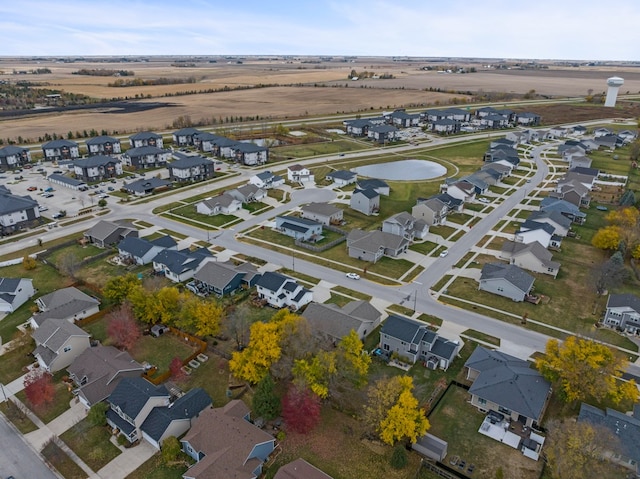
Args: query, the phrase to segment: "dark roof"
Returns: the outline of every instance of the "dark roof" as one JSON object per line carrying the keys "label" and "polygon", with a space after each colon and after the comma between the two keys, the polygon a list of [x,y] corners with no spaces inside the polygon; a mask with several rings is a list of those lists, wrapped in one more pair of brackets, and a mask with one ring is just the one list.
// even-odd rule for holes
{"label": "dark roof", "polygon": [[530,220],[540,222],[544,222],[545,219],[548,219],[561,226],[566,228],[570,228],[571,224],[571,220],[563,215],[558,211],[550,210],[552,211],[535,211],[531,213],[527,219]]}
{"label": "dark roof", "polygon": [[143,145],[143,146],[131,148],[126,151],[126,155],[130,157],[135,157],[147,155],[154,155],[168,152],[168,150],[162,149],[158,147],[150,145]]}
{"label": "dark roof", "polygon": [[180,169],[188,169],[194,167],[194,166],[209,165],[213,164],[212,160],[205,158],[201,156],[184,156],[179,159],[173,161],[169,164],[169,168]]}
{"label": "dark roof", "polygon": [[42,145],[43,150],[44,149],[55,149],[63,147],[76,147],[79,145],[75,142],[63,139],[57,139],[59,140],[54,140],[46,143]]}
{"label": "dark roof", "polygon": [[102,135],[104,136],[98,136],[87,140],[86,143],[88,145],[98,145],[112,143],[120,143],[120,140],[113,137]]}
{"label": "dark roof", "polygon": [[546,197],[542,199],[540,205],[540,209],[544,211],[548,211],[552,210],[570,214],[577,217],[586,217],[586,213],[580,211],[577,206],[565,200],[560,199],[551,197]]}
{"label": "dark roof", "polygon": [[151,178],[144,178],[134,181],[130,183],[124,183],[123,188],[129,191],[138,192],[146,192],[153,189],[158,188],[164,187],[173,184],[169,181],[161,178],[149,177]]}
{"label": "dark roof", "polygon": [[599,175],[600,171],[601,170],[593,168],[585,167],[574,167],[569,170],[569,173],[577,173],[582,175],[586,175],[596,177]]}
{"label": "dark roof", "polygon": [[361,194],[367,198],[370,199],[380,196],[379,193],[372,188],[367,188],[363,189],[355,188],[352,195],[353,196],[357,194]]}
{"label": "dark roof", "polygon": [[175,136],[190,136],[195,135],[201,133],[200,130],[194,129],[196,128],[187,127],[173,132],[174,137]]}
{"label": "dark roof", "polygon": [[22,280],[21,278],[0,278],[0,293],[14,293]]}
{"label": "dark roof", "polygon": [[129,138],[133,140],[139,140],[158,139],[163,137],[159,134],[153,132],[145,131],[146,132],[141,132],[131,135]]}
{"label": "dark roof", "polygon": [[109,403],[117,407],[130,418],[134,420],[146,404],[149,399],[153,397],[164,397],[169,398],[169,393],[164,385],[156,386],[141,377],[139,378],[123,378],[108,398]]}
{"label": "dark roof", "polygon": [[141,430],[158,442],[171,423],[176,420],[188,420],[198,416],[204,409],[212,404],[212,401],[208,394],[202,388],[194,388],[166,407],[157,407],[152,410],[141,426]]}
{"label": "dark roof", "polygon": [[387,188],[390,186],[386,182],[380,179],[374,178],[369,178],[365,179],[361,179],[357,181],[357,185],[359,189],[366,189],[370,188],[374,189],[381,188]]}
{"label": "dark roof", "polygon": [[640,314],[640,299],[639,297],[629,293],[625,293],[623,294],[610,294],[608,298],[607,304],[607,308],[612,308],[627,307],[634,310],[636,313]]}
{"label": "dark roof", "polygon": [[520,225],[519,232],[523,232],[533,230],[542,230],[549,234],[549,235],[553,235],[555,228],[551,225],[547,223],[539,222],[533,220],[527,219]]}
{"label": "dark roof", "polygon": [[242,142],[238,142],[234,145],[234,149],[235,149],[243,153],[252,153],[262,151],[266,151],[269,150],[265,147],[257,145],[254,143]]}
{"label": "dark roof", "polygon": [[629,416],[621,412],[608,408],[604,411],[593,406],[582,403],[577,421],[584,421],[595,425],[604,427],[609,430],[619,438],[618,445],[626,457],[640,463],[640,420],[635,417]]}
{"label": "dark roof", "polygon": [[166,249],[160,252],[154,257],[153,262],[164,265],[171,272],[178,275],[190,270],[195,270],[206,257],[211,257],[213,256],[211,252],[205,248],[200,248],[194,251],[191,251],[187,249],[178,251],[176,250]]}
{"label": "dark roof", "polygon": [[429,352],[429,353],[448,360],[451,361],[457,350],[459,344],[453,341],[437,336],[434,343]]}
{"label": "dark roof", "polygon": [[0,157],[6,157],[10,156],[19,155],[23,153],[24,152],[28,152],[29,150],[28,148],[16,146],[14,145],[7,145],[7,146],[0,148]]}
{"label": "dark roof", "polygon": [[141,257],[148,253],[152,248],[157,247],[170,248],[176,246],[176,242],[169,236],[166,235],[156,240],[150,241],[144,238],[133,237],[129,236],[120,241],[118,245],[118,249],[128,253],[136,257]]}
{"label": "dark roof", "polygon": [[380,333],[388,335],[408,343],[415,343],[421,340],[417,336],[421,329],[426,324],[415,320],[393,314],[391,314],[383,323]]}
{"label": "dark roof", "polygon": [[202,266],[194,276],[195,279],[204,283],[222,290],[238,276],[244,277],[246,272],[237,270],[233,264],[224,262],[216,262],[209,261]]}
{"label": "dark roof", "polygon": [[102,155],[96,155],[88,158],[76,160],[73,162],[74,166],[78,166],[82,168],[89,168],[102,166],[107,165],[112,163],[115,164],[122,162],[118,159],[110,156]]}
{"label": "dark roof", "polygon": [[478,346],[466,362],[464,366],[480,372],[468,392],[535,420],[539,420],[551,390],[551,386],[538,371],[529,367],[529,363],[520,359],[498,351],[494,351]]}
{"label": "dark roof", "polygon": [[486,263],[481,270],[481,276],[480,280],[503,279],[507,281],[515,286],[526,294],[528,294],[533,285],[535,278],[517,266],[509,264],[497,263]]}
{"label": "dark roof", "polygon": [[346,181],[351,180],[358,175],[357,174],[357,173],[351,171],[343,170],[339,170],[328,173],[325,177],[330,178],[345,180]]}
{"label": "dark roof", "polygon": [[171,236],[167,235],[162,236],[150,241],[154,244],[161,247],[168,248],[176,247],[177,243]]}
{"label": "dark roof", "polygon": [[29,195],[23,196],[12,195],[8,189],[2,188],[4,189],[0,189],[0,215],[10,214],[19,211],[37,208],[38,204],[37,201],[33,200]]}
{"label": "dark roof", "polygon": [[286,282],[295,280],[279,273],[275,272],[265,272],[261,276],[256,283],[256,286],[260,286],[268,290],[273,291],[278,291]]}
{"label": "dark roof", "polygon": [[48,176],[48,180],[52,180],[67,184],[73,186],[78,186],[86,184],[84,181],[78,180],[74,178],[69,177],[62,174],[52,174]]}

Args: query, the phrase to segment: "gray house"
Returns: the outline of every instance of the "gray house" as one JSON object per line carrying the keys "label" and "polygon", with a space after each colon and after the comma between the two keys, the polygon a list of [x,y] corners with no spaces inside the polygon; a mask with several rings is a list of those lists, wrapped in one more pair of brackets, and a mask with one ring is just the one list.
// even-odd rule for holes
{"label": "gray house", "polygon": [[286,215],[284,216],[277,216],[275,220],[276,220],[275,230],[280,232],[297,240],[308,242],[316,242],[322,239],[322,230],[323,226],[321,223],[300,217]]}
{"label": "gray house", "polygon": [[632,294],[624,293],[626,294],[610,294],[608,298],[605,315],[602,321],[605,325],[621,329],[633,334],[638,334],[640,331],[640,298]]}
{"label": "gray house", "polygon": [[528,362],[498,351],[494,351],[481,347],[477,347],[464,365],[467,371],[467,379],[474,381],[468,392],[472,395],[471,404],[483,411],[494,411],[503,415],[528,427],[537,427],[540,423],[552,392],[551,384],[536,370],[530,367]]}
{"label": "gray house", "polygon": [[357,182],[357,173],[351,171],[343,170],[339,170],[328,173],[325,177],[326,179],[332,181],[335,186],[340,187],[346,186],[353,183]]}
{"label": "gray house", "polygon": [[151,146],[159,148],[163,148],[163,137],[156,133],[146,131],[144,132],[139,132],[129,137],[130,147],[135,148],[145,146]]}
{"label": "gray house", "polygon": [[449,210],[448,206],[444,202],[437,198],[431,198],[424,200],[418,200],[417,204],[413,206],[411,212],[412,216],[425,222],[429,226],[437,226],[445,223]]}
{"label": "gray house", "polygon": [[60,319],[48,318],[31,334],[37,347],[32,353],[41,367],[52,373],[56,372],[67,367],[86,349],[90,347],[90,335],[74,324],[64,319]]}
{"label": "gray house", "polygon": [[20,196],[12,194],[6,187],[0,184],[0,235],[7,235],[26,227],[34,227],[40,223],[40,213],[38,207],[38,202],[34,200],[29,196]]}
{"label": "gray house", "polygon": [[357,180],[356,185],[356,189],[364,190],[369,189],[375,190],[378,194],[386,196],[390,195],[390,188],[388,184],[384,181],[376,178],[366,178]]}
{"label": "gray house", "polygon": [[39,311],[30,318],[30,326],[35,329],[48,319],[62,319],[71,323],[90,316],[99,312],[100,301],[97,299],[86,294],[74,287],[67,287],[52,292],[36,299],[35,302]]}
{"label": "gray house", "polygon": [[75,159],[80,157],[78,144],[75,142],[63,139],[58,139],[46,143],[42,145],[43,152],[45,161],[54,161]]}
{"label": "gray house", "polygon": [[347,247],[349,256],[358,259],[375,263],[382,257],[386,256],[394,258],[407,250],[409,245],[409,240],[401,236],[396,235],[378,230],[372,231],[365,231],[358,229],[351,230],[347,237]]}
{"label": "gray house", "polygon": [[310,203],[301,207],[301,217],[318,222],[324,225],[339,224],[343,221],[343,210],[329,203]]}
{"label": "gray house", "polygon": [[356,188],[353,192],[350,201],[350,207],[356,211],[369,216],[378,212],[380,208],[380,194],[373,189],[369,188],[364,190]]}
{"label": "gray house", "polygon": [[351,330],[355,331],[360,339],[362,340],[376,328],[380,323],[383,314],[368,302],[357,300],[340,307],[332,303],[323,304],[319,303],[310,303],[307,307],[302,315],[308,322],[312,330],[319,335],[328,338],[331,342],[336,342],[349,334]]}
{"label": "gray house", "polygon": [[119,139],[105,135],[91,138],[86,141],[86,144],[89,156],[100,155],[106,155],[121,154],[121,145]]}
{"label": "gray house", "polygon": [[192,278],[205,259],[214,257],[208,249],[202,247],[192,251],[188,249],[179,250],[165,249],[157,254],[153,260],[153,269],[158,273],[163,273],[169,279],[174,282],[182,282]]}
{"label": "gray house", "polygon": [[108,247],[117,244],[123,239],[127,237],[138,237],[138,231],[133,227],[128,226],[104,220],[99,220],[94,226],[84,233],[84,238],[89,242],[101,248]]}
{"label": "gray house", "polygon": [[548,197],[543,198],[540,204],[540,210],[547,212],[556,211],[568,218],[573,222],[579,224],[583,224],[586,219],[586,213],[580,211],[576,205],[564,200],[548,196]]}
{"label": "gray house", "polygon": [[196,294],[205,296],[210,294],[214,294],[220,297],[231,294],[240,289],[244,285],[249,287],[254,285],[259,276],[254,266],[248,263],[237,266],[229,262],[206,261],[194,275],[194,281],[188,284],[187,288]]}
{"label": "gray house", "polygon": [[402,358],[412,363],[419,361],[431,369],[447,369],[457,354],[460,348],[460,343],[456,341],[451,341],[441,337],[435,332],[427,328],[423,322],[392,314],[384,322],[380,332],[380,348],[384,354],[389,355],[396,353]]}
{"label": "gray house", "polygon": [[173,143],[179,146],[191,146],[195,145],[195,137],[201,133],[201,131],[191,127],[186,127],[188,128],[183,128],[172,133]]}
{"label": "gray house", "polygon": [[171,152],[155,146],[147,145],[129,149],[122,157],[122,160],[125,165],[134,167],[137,170],[142,169],[163,167],[166,166],[171,156]]}
{"label": "gray house", "polygon": [[526,297],[532,289],[535,278],[527,273],[517,266],[511,264],[507,265],[500,263],[487,263],[482,267],[479,285],[480,290],[503,296],[517,302],[524,301]]}
{"label": "gray house", "polygon": [[555,279],[559,271],[560,263],[552,260],[552,253],[537,241],[526,244],[512,241],[506,241],[503,246],[499,256],[502,259],[509,261],[509,263],[523,269],[534,272],[552,275]]}
{"label": "gray house", "polygon": [[166,235],[152,240],[148,240],[144,238],[132,237],[125,237],[118,245],[119,256],[126,261],[129,261],[139,265],[145,265],[151,263],[156,255],[165,249],[177,249],[177,244],[172,237]]}
{"label": "gray house", "polygon": [[409,240],[418,239],[424,239],[429,231],[429,227],[426,221],[414,218],[412,215],[406,212],[400,212],[384,220],[382,224],[382,231],[400,236]]}
{"label": "gray house", "polygon": [[0,148],[0,167],[3,169],[14,169],[26,164],[30,163],[31,159],[30,152],[28,148],[12,145],[8,145]]}

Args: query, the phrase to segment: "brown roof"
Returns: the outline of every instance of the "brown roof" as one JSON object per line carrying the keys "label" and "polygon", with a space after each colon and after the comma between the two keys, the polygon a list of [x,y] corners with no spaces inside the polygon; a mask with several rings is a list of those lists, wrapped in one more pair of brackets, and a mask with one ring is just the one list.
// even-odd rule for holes
{"label": "brown roof", "polygon": [[274,479],[332,479],[331,477],[319,469],[310,464],[303,459],[299,458],[281,467],[280,468],[274,477]]}

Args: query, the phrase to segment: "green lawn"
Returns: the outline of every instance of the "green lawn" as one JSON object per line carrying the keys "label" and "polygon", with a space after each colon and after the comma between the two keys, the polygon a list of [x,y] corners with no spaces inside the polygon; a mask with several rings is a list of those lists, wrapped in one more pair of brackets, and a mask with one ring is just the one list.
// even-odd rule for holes
{"label": "green lawn", "polygon": [[[209,360],[202,364],[197,369],[193,369],[192,372],[180,386],[186,391],[196,387],[203,388],[209,395],[212,399],[214,407],[219,407],[225,405],[230,399],[226,394],[228,389],[229,381],[229,374],[228,361],[214,354],[208,354]],[[229,350],[233,349],[232,341],[220,342],[216,347],[225,350]]]}
{"label": "green lawn", "polygon": [[46,444],[42,451],[42,454],[48,463],[52,465],[65,479],[84,479],[88,476],[69,456],[52,441]]}
{"label": "green lawn", "polygon": [[275,147],[270,150],[271,154],[280,159],[297,158],[302,158],[320,155],[324,155],[361,150],[375,147],[377,145],[357,142],[345,138],[344,140],[328,141],[289,146]]}
{"label": "green lawn", "polygon": [[137,469],[126,477],[125,479],[181,479],[183,474],[187,470],[187,466],[178,464],[179,465],[169,466],[165,465],[159,452],[157,453],[144,463]]}
{"label": "green lawn", "polygon": [[355,290],[350,289],[340,286],[334,286],[332,289],[333,292],[355,298],[361,300],[369,301],[373,298],[371,296],[360,292]]}
{"label": "green lawn", "polygon": [[21,409],[10,400],[0,403],[0,410],[23,435],[38,429],[38,428]]}
{"label": "green lawn", "polygon": [[497,338],[481,332],[471,329],[467,329],[460,334],[482,341],[486,343],[492,344],[499,347],[501,342],[500,338]]}
{"label": "green lawn", "polygon": [[130,353],[138,362],[146,362],[157,367],[160,373],[168,370],[170,362],[175,356],[184,359],[194,353],[195,349],[187,343],[183,342],[176,336],[172,334],[166,334],[157,338],[150,335],[142,336],[138,342]]}
{"label": "green lawn", "polygon": [[171,211],[172,214],[202,223],[215,227],[221,227],[238,219],[237,216],[221,214],[211,216],[198,213],[196,211],[195,205],[192,204],[188,205],[182,206]]}
{"label": "green lawn", "polygon": [[66,371],[62,370],[54,374],[53,378],[53,382],[55,389],[54,401],[50,404],[41,406],[37,408],[32,406],[29,402],[27,398],[24,390],[17,393],[16,397],[34,412],[39,419],[46,424],[56,418],[70,408],[70,402],[73,397],[66,384],[62,381],[62,377],[66,375]]}
{"label": "green lawn", "polygon": [[410,250],[415,251],[422,254],[427,255],[437,247],[437,243],[434,243],[429,241],[425,241],[420,243],[412,243],[409,248]]}
{"label": "green lawn", "polygon": [[92,426],[89,422],[87,418],[85,418],[63,433],[60,437],[92,470],[97,471],[103,467],[118,456],[122,451],[110,442],[111,432],[109,427],[105,426]]}
{"label": "green lawn", "polygon": [[27,366],[35,362],[35,358],[31,354],[35,348],[35,342],[29,338],[28,340],[24,341],[14,349],[1,356],[0,363],[0,383],[7,384],[24,374]]}

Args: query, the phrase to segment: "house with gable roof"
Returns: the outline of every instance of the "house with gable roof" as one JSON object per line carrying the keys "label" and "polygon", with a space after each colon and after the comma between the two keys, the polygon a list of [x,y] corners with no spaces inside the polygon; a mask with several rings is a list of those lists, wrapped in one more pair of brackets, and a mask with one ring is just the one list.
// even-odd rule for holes
{"label": "house with gable roof", "polygon": [[276,439],[250,422],[250,409],[240,400],[236,399],[219,408],[209,408],[202,411],[190,430],[181,440],[182,450],[196,461],[182,476],[185,479],[209,479],[216,478],[239,479],[255,479],[262,475],[264,465],[276,448]]}
{"label": "house with gable roof", "polygon": [[314,175],[309,168],[299,164],[295,164],[288,167],[287,172],[288,181],[296,183],[314,183]]}
{"label": "house with gable roof", "polygon": [[34,226],[40,222],[40,213],[38,207],[38,202],[32,199],[29,195],[21,196],[12,194],[10,190],[3,185],[0,185],[0,235],[7,235],[26,227]]}
{"label": "house with gable roof", "polygon": [[108,156],[121,153],[121,147],[120,140],[110,136],[103,135],[88,139],[86,142],[89,156],[100,155],[106,155]]}
{"label": "house with gable roof", "polygon": [[203,296],[214,294],[220,297],[231,294],[245,286],[250,287],[254,286],[260,276],[255,267],[250,263],[244,263],[237,266],[229,262],[207,261],[202,266],[194,275],[193,282],[187,283],[187,288],[196,294]]}
{"label": "house with gable roof", "polygon": [[577,206],[567,201],[558,198],[546,197],[542,199],[539,210],[547,212],[556,211],[568,218],[574,223],[579,224],[583,224],[586,219],[586,213],[580,211]]}
{"label": "house with gable roof", "polygon": [[323,238],[322,233],[323,225],[319,222],[295,216],[286,215],[284,216],[276,216],[275,220],[275,230],[300,241],[309,242],[315,242],[319,241]]}
{"label": "house with gable roof", "polygon": [[552,260],[552,253],[537,241],[526,244],[512,241],[506,241],[503,246],[498,258],[509,261],[509,263],[529,271],[551,275],[555,278],[560,270],[560,263]]}
{"label": "house with gable roof", "polygon": [[267,196],[267,192],[264,190],[253,184],[247,184],[234,189],[224,192],[230,195],[244,204],[253,202],[260,201]]}
{"label": "house with gable roof", "polygon": [[193,277],[196,272],[205,260],[213,257],[212,253],[207,249],[202,247],[192,251],[188,249],[179,250],[166,249],[158,253],[153,260],[153,268],[156,273],[161,273],[173,282],[183,282]]}
{"label": "house with gable roof", "polygon": [[390,188],[388,184],[384,181],[380,179],[374,178],[363,178],[357,180],[356,185],[356,189],[364,190],[367,189],[372,189],[381,195],[389,196],[390,192]]}
{"label": "house with gable roof", "polygon": [[262,189],[269,189],[276,188],[284,184],[285,181],[283,177],[274,174],[269,171],[265,171],[257,174],[253,176],[249,179],[249,184],[252,184]]}
{"label": "house with gable roof", "polygon": [[448,206],[441,200],[437,198],[430,198],[428,199],[419,199],[416,205],[413,206],[411,213],[414,218],[422,220],[429,226],[435,226],[445,224],[449,210]]}
{"label": "house with gable roof", "polygon": [[273,479],[332,479],[332,477],[322,471],[301,458],[295,460],[280,467],[276,473]]}
{"label": "house with gable roof", "polygon": [[167,165],[169,172],[169,180],[181,183],[204,181],[215,177],[215,165],[213,161],[207,158],[200,156],[189,156],[173,152],[175,157],[179,158]]}
{"label": "house with gable roof", "polygon": [[61,319],[71,323],[90,316],[99,312],[100,301],[97,299],[84,293],[75,287],[68,287],[59,289],[36,299],[35,303],[39,311],[32,316],[29,321],[32,328],[37,329],[45,321],[49,319]]}
{"label": "house with gable roof", "polygon": [[351,136],[358,137],[367,136],[369,128],[375,124],[370,119],[366,118],[362,118],[360,119],[351,120],[347,120],[343,123],[346,127],[346,133]]}
{"label": "house with gable roof", "polygon": [[269,149],[251,142],[237,142],[231,147],[236,161],[242,164],[249,166],[263,165],[263,164],[267,163],[269,156]]}
{"label": "house with gable roof", "polygon": [[343,220],[343,210],[329,203],[309,203],[301,207],[301,217],[318,222],[324,225],[339,225]]}
{"label": "house with gable roof", "polygon": [[102,155],[97,155],[82,159],[75,160],[73,164],[76,178],[86,182],[92,182],[101,181],[108,178],[114,178],[123,174],[122,164],[121,160],[110,156]]}
{"label": "house with gable roof", "polygon": [[552,392],[551,384],[536,370],[527,362],[507,354],[498,351],[494,351],[478,346],[464,364],[467,374],[467,379],[474,382],[468,391],[471,395],[471,404],[483,411],[494,411],[522,424],[528,427],[537,427],[541,422]]}
{"label": "house with gable roof", "polygon": [[147,145],[129,149],[120,157],[126,166],[130,166],[138,170],[152,168],[165,167],[171,157],[171,152],[155,146]]}
{"label": "house with gable roof", "polygon": [[514,301],[519,302],[524,301],[526,296],[530,294],[535,278],[527,273],[517,266],[510,264],[506,265],[501,263],[488,263],[483,266],[479,283],[479,290],[488,292],[512,299]]}
{"label": "house with gable roof", "polygon": [[214,134],[209,132],[198,132],[194,137],[194,146],[203,152],[213,152],[217,141],[223,137]]}
{"label": "house with gable roof", "polygon": [[523,112],[519,113],[516,113],[516,123],[520,125],[535,126],[539,125],[541,120],[541,116],[537,114],[530,112]]}
{"label": "house with gable roof", "polygon": [[366,231],[358,229],[353,229],[348,234],[346,243],[349,256],[363,261],[367,261],[375,263],[384,256],[394,258],[407,251],[410,241],[401,236],[377,230],[371,231]]}
{"label": "house with gable roof", "polygon": [[550,224],[554,229],[554,234],[565,238],[571,228],[571,220],[557,211],[533,211],[526,219],[539,223],[543,223]]}
{"label": "house with gable roof", "polygon": [[73,160],[74,159],[80,158],[79,148],[77,143],[69,140],[59,139],[42,144],[42,148],[45,162],[46,161]]}
{"label": "house with gable roof", "polygon": [[356,188],[353,192],[350,199],[350,206],[352,209],[368,216],[378,213],[380,208],[380,194],[373,188],[361,189]]}
{"label": "house with gable roof", "polygon": [[0,168],[5,169],[15,169],[31,162],[30,150],[28,148],[12,145],[8,145],[0,148]]}
{"label": "house with gable roof", "polygon": [[380,333],[380,341],[379,346],[383,353],[390,356],[395,353],[413,364],[419,361],[431,369],[439,369],[447,370],[459,351],[460,347],[460,342],[447,340],[428,328],[423,322],[397,315],[392,313],[383,323]]}
{"label": "house with gable roof", "polygon": [[128,352],[119,350],[112,346],[97,345],[86,349],[68,366],[67,370],[76,387],[72,392],[87,409],[104,400],[110,395],[121,380],[126,377],[140,377],[144,372],[144,366],[133,359]]}
{"label": "house with gable roof", "polygon": [[31,278],[12,278],[0,277],[0,312],[9,313],[13,312],[32,297],[35,293]]}
{"label": "house with gable roof", "polygon": [[445,183],[443,191],[447,193],[451,196],[458,199],[462,200],[464,202],[469,202],[474,200],[476,193],[475,186],[469,182],[465,181],[456,181],[448,185]]}
{"label": "house with gable roof", "polygon": [[265,301],[271,306],[275,308],[280,308],[287,307],[293,310],[299,310],[309,303],[313,300],[313,292],[299,285],[294,279],[276,272],[266,272],[256,281],[256,287],[259,298]]}
{"label": "house with gable roof", "polygon": [[636,334],[640,333],[640,297],[627,293],[622,294],[610,294],[607,301],[606,310],[602,323],[608,326],[614,327],[632,334]]}
{"label": "house with gable roof", "polygon": [[441,134],[453,134],[459,132],[461,128],[461,123],[457,120],[446,118],[441,118],[428,123],[428,128],[432,131]]}
{"label": "house with gable roof", "polygon": [[221,214],[230,215],[242,208],[242,202],[237,199],[232,195],[225,192],[213,197],[207,198],[201,201],[196,204],[196,212],[202,214],[210,216]]}
{"label": "house with gable roof", "polygon": [[107,399],[109,406],[106,415],[107,423],[130,443],[143,439],[159,450],[163,440],[170,436],[179,437],[190,429],[192,422],[207,408],[211,405],[211,399],[203,389],[195,388],[173,401],[169,392],[164,385],[156,386],[141,377],[126,377],[121,380]]}
{"label": "house with gable roof", "polygon": [[425,220],[415,218],[410,214],[406,212],[400,212],[384,220],[382,224],[382,231],[396,235],[401,236],[406,239],[410,240],[417,239],[424,239],[429,231],[429,227]]}
{"label": "house with gable roof", "polygon": [[186,127],[173,132],[172,137],[173,143],[178,146],[195,146],[195,137],[201,133],[201,131],[191,127]]}
{"label": "house with gable roof", "polygon": [[114,222],[103,220],[99,220],[94,226],[84,233],[84,237],[88,242],[93,244],[98,247],[103,248],[116,244],[126,237],[132,236],[137,237],[139,232],[134,227],[128,226]]}
{"label": "house with gable roof", "polygon": [[343,187],[356,182],[357,180],[357,173],[351,171],[345,170],[339,170],[328,173],[325,177],[326,179],[333,182],[334,186],[339,187]]}
{"label": "house with gable roof", "polygon": [[153,177],[143,178],[128,183],[124,182],[123,183],[122,189],[128,193],[138,196],[144,196],[152,194],[157,190],[168,189],[172,187],[173,183],[164,179]]}
{"label": "house with gable roof", "polygon": [[119,255],[123,260],[132,262],[139,265],[145,265],[151,263],[158,253],[166,249],[177,249],[177,243],[169,234],[164,236],[151,240],[145,238],[131,237],[124,238],[118,245],[118,249]]}
{"label": "house with gable roof", "polygon": [[558,238],[554,238],[554,228],[551,224],[533,221],[534,220],[525,220],[520,226],[514,237],[515,242],[527,244],[531,243],[535,241],[539,242],[543,247],[547,248],[553,243],[554,245],[559,243],[562,240]]}
{"label": "house with gable roof", "polygon": [[129,141],[131,148],[136,148],[144,146],[152,146],[161,149],[163,148],[163,136],[153,132],[146,131],[141,132],[129,136]]}
{"label": "house with gable roof", "polygon": [[359,338],[363,340],[380,324],[383,314],[368,302],[355,299],[342,307],[332,303],[310,303],[302,314],[309,324],[311,328],[315,333],[328,339],[335,344],[352,331],[356,332]]}
{"label": "house with gable roof", "polygon": [[36,347],[32,354],[36,359],[41,367],[52,373],[54,373],[67,367],[86,349],[90,347],[90,335],[74,324],[64,319],[48,318],[42,322],[39,326],[32,334]]}

